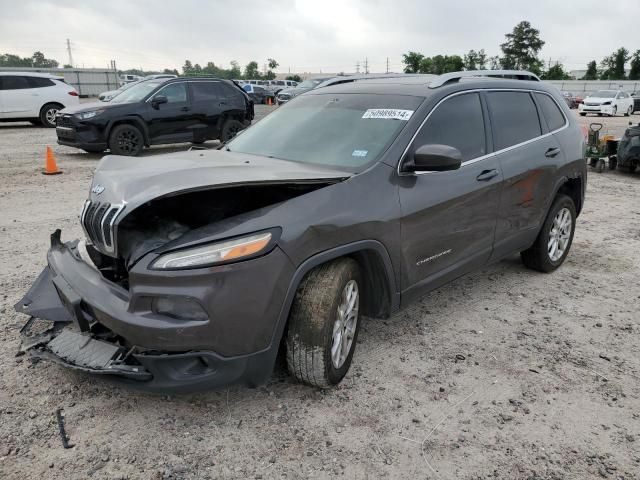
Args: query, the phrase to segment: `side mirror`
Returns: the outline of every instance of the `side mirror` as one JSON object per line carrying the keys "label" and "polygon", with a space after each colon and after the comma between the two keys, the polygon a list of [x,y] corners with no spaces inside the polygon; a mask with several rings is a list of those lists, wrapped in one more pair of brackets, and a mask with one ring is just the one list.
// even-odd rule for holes
{"label": "side mirror", "polygon": [[413,155],[413,161],[406,164],[406,169],[410,171],[445,171],[456,170],[460,168],[462,161],[462,153],[457,149],[448,145],[434,144],[423,145],[416,149]]}
{"label": "side mirror", "polygon": [[153,108],[155,109],[159,109],[159,105],[163,104],[168,103],[168,101],[167,97],[162,95],[158,95],[153,98],[151,103]]}

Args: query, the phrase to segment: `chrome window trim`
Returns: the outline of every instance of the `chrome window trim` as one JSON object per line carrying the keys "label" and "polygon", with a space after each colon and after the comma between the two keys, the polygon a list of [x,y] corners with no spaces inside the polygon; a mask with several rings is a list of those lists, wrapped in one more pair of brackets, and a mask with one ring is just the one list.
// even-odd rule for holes
{"label": "chrome window trim", "polygon": [[[401,172],[400,168],[411,146],[425,124],[438,107],[447,100],[453,97],[464,94],[485,92],[506,91],[533,93],[540,93],[549,96],[554,102],[562,114],[565,121],[563,126],[555,130],[546,133],[531,139],[479,157],[462,162],[461,168],[504,153],[547,137],[568,128],[570,123],[565,113],[556,100],[552,95],[545,91],[533,89],[501,88],[488,88],[486,89],[478,89],[466,90],[450,94],[439,101],[430,111],[420,125],[408,143],[401,156],[396,169],[399,176],[408,176],[429,174],[442,172],[431,171],[409,172]],[[538,115],[543,115],[541,111]],[[538,110],[537,103],[535,108]]]}

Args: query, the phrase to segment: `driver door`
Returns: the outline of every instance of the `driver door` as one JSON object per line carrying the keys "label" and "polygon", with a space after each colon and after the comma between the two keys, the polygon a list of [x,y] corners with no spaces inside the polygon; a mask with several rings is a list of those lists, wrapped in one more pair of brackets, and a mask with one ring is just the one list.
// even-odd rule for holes
{"label": "driver door", "polygon": [[489,138],[485,123],[487,112],[478,93],[465,93],[449,97],[432,111],[412,142],[403,161],[408,161],[416,149],[423,145],[434,144],[448,145],[456,148],[462,153],[462,166],[456,170],[440,172],[419,172],[401,175],[399,193],[402,212],[401,231],[403,272],[402,277],[402,303],[406,304],[435,288],[486,263],[490,256],[493,247],[502,177],[498,160],[492,156],[487,156],[489,149]]}
{"label": "driver door", "polygon": [[[147,102],[149,133],[152,144],[162,144],[184,142],[191,142],[194,138],[194,128],[198,120],[193,111],[186,82],[178,82],[169,84],[159,89]],[[167,103],[156,104],[153,100],[159,97],[166,97]]]}

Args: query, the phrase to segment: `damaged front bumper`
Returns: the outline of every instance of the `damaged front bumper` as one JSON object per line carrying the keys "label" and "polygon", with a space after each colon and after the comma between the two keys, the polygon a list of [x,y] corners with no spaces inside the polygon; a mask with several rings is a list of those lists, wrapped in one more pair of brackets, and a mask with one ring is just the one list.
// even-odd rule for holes
{"label": "damaged front bumper", "polygon": [[[269,319],[262,316],[267,313],[264,309],[260,318],[243,318],[237,322],[232,318],[211,318],[206,322],[192,322],[154,316],[152,312],[137,311],[135,306],[152,291],[160,295],[176,290],[170,286],[151,282],[147,285],[132,285],[130,292],[104,279],[99,271],[83,260],[75,243],[60,243],[60,232],[55,231],[48,255],[48,264],[24,297],[15,307],[17,311],[32,316],[21,331],[23,338],[21,349],[35,358],[52,361],[73,369],[106,376],[144,390],[160,392],[187,392],[220,388],[236,383],[255,386],[266,382],[271,374],[277,353],[281,331],[278,314]],[[200,291],[207,285],[219,285],[215,292],[224,295],[237,286],[229,265],[221,269],[209,269],[209,275],[195,275],[201,283]],[[238,323],[245,331],[243,348],[238,348],[239,354],[223,355],[216,350],[201,347],[223,341],[238,328]],[[177,283],[187,285],[191,292],[199,291],[192,275],[188,278],[178,272]],[[207,305],[220,297],[204,289],[207,294],[197,300]],[[269,269],[274,259],[261,258],[250,261]],[[229,285],[222,285],[216,275],[226,275]],[[238,305],[241,292],[236,291],[236,296],[227,300]],[[270,332],[263,338],[255,337],[255,331]],[[210,314],[226,311],[226,307],[218,310],[207,308]],[[277,298],[280,288],[274,288],[269,294]],[[265,346],[248,354],[242,351],[257,347]]]}

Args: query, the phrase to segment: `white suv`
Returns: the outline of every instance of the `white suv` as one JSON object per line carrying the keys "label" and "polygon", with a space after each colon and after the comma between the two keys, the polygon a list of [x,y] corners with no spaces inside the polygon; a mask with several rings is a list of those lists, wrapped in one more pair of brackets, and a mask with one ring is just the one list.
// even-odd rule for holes
{"label": "white suv", "polygon": [[79,105],[79,95],[73,87],[65,83],[62,78],[47,74],[14,72],[0,72],[0,121],[29,121],[35,125],[42,125],[51,128],[55,127],[57,112],[66,107]]}
{"label": "white suv", "polygon": [[594,113],[600,116],[604,114],[610,116],[615,116],[618,114],[623,114],[627,116],[633,113],[634,105],[634,99],[627,93],[620,90],[599,90],[586,97],[583,102],[578,107],[580,116],[584,116],[588,113]]}

